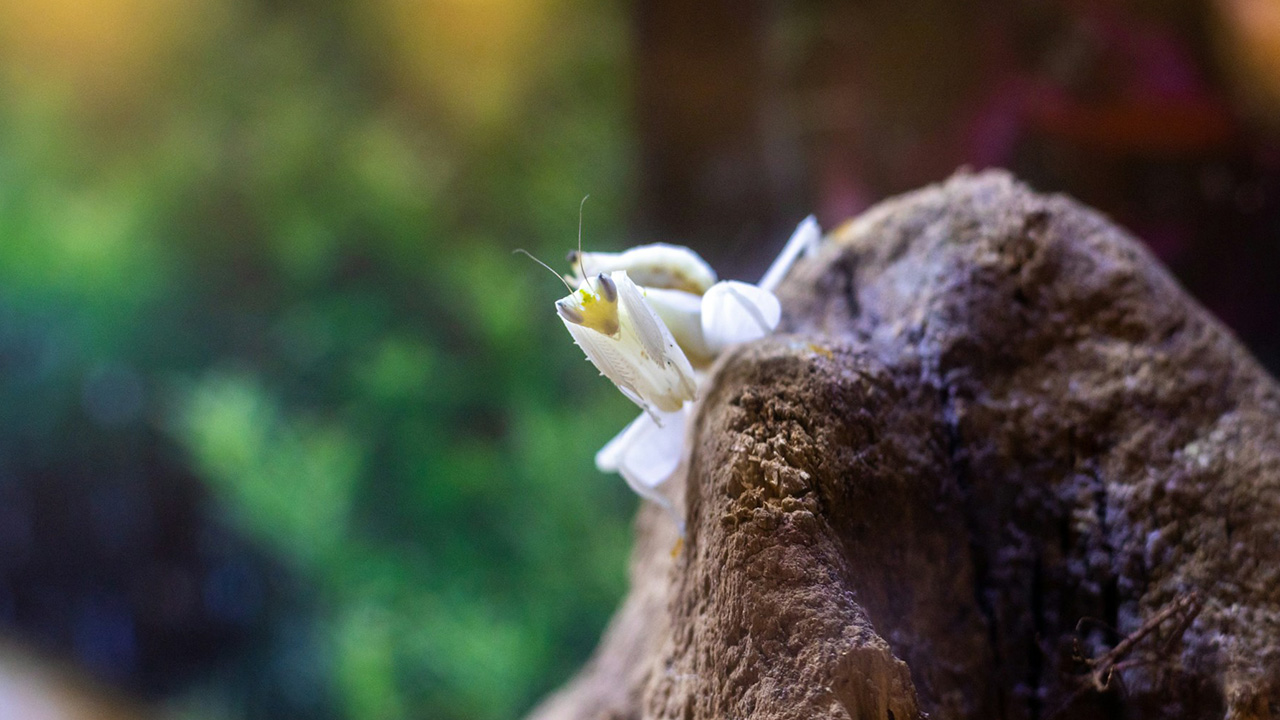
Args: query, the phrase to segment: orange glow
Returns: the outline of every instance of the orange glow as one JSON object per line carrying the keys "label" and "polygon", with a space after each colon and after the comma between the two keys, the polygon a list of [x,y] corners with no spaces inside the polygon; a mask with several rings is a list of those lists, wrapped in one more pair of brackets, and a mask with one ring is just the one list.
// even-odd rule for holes
{"label": "orange glow", "polygon": [[0,3],[0,62],[7,81],[24,85],[69,84],[79,92],[110,95],[151,82],[164,67],[166,58],[183,38],[184,33],[201,22],[201,10],[209,3],[198,0],[175,4],[166,0],[8,0]]}
{"label": "orange glow", "polygon": [[392,50],[392,74],[414,94],[426,94],[425,101],[436,104],[462,124],[487,124],[503,120],[526,96],[532,82],[548,54],[557,53],[553,22],[560,0],[376,0],[367,6],[373,18],[376,33],[389,39]]}
{"label": "orange glow", "polygon": [[1238,75],[1239,85],[1255,109],[1264,112],[1271,122],[1280,124],[1280,0],[1216,0],[1215,5],[1226,29],[1222,47]]}

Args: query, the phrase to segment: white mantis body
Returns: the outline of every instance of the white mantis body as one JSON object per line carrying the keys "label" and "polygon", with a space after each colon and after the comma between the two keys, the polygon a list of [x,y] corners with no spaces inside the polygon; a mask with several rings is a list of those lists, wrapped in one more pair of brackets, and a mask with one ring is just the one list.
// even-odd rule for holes
{"label": "white mantis body", "polygon": [[570,253],[575,272],[563,279],[571,293],[555,303],[557,313],[588,359],[629,398],[645,411],[595,455],[597,468],[604,472],[619,472],[636,493],[669,509],[683,535],[683,520],[659,487],[675,472],[682,454],[685,427],[704,369],[728,346],[761,338],[771,332],[780,321],[781,307],[772,292],[801,253],[815,254],[822,235],[812,216],[803,221],[757,286],[736,281],[718,281],[711,267],[689,248],[663,244],[639,246],[620,253]]}

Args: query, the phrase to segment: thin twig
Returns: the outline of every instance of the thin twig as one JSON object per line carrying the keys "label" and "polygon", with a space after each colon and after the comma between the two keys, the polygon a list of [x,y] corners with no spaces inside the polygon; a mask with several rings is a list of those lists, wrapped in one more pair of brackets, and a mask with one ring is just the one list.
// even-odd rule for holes
{"label": "thin twig", "polygon": [[[1078,637],[1074,640],[1076,657],[1081,659],[1093,670],[1087,675],[1087,680],[1056,709],[1047,715],[1046,720],[1051,720],[1061,714],[1085,693],[1091,690],[1101,693],[1109,691],[1112,677],[1129,669],[1155,663],[1171,652],[1174,645],[1184,634],[1202,609],[1202,603],[1197,594],[1193,592],[1174,600],[1148,619],[1135,631],[1122,639],[1109,651],[1097,659],[1083,658]],[[1165,622],[1174,617],[1178,617],[1178,623],[1162,644],[1159,651],[1148,657],[1125,659],[1142,640],[1158,630]],[[1083,618],[1077,625],[1077,633],[1085,622]],[[1105,627],[1105,623],[1092,620],[1096,623]]]}
{"label": "thin twig", "polygon": [[1181,637],[1202,608],[1197,594],[1193,592],[1177,599],[1162,609],[1146,621],[1135,631],[1124,638],[1113,648],[1100,658],[1089,662],[1094,668],[1090,675],[1093,686],[1099,692],[1104,692],[1108,689],[1113,672],[1119,668],[1120,661],[1128,655],[1138,643],[1155,631],[1169,619],[1176,616],[1180,618],[1177,632],[1173,633],[1166,642],[1166,651],[1173,638]]}

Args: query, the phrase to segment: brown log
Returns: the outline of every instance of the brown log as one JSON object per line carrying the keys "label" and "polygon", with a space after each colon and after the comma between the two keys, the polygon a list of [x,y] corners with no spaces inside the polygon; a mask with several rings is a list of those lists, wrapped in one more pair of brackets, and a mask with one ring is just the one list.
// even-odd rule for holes
{"label": "brown log", "polygon": [[834,232],[819,258],[799,264],[779,292],[786,312],[780,333],[721,358],[700,402],[676,483],[683,488],[689,535],[674,558],[675,529],[654,507],[641,511],[632,570],[632,591],[586,669],[533,714],[534,718],[1080,718],[1280,718],[1280,389],[1227,330],[1187,296],[1139,243],[1099,215],[1064,197],[1036,195],[1002,172],[965,175],[882,204]]}

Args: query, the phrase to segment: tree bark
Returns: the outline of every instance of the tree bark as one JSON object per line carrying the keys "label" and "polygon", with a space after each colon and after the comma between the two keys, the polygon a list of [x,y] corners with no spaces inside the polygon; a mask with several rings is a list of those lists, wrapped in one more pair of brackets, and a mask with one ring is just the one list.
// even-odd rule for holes
{"label": "tree bark", "polygon": [[779,333],[722,357],[703,393],[676,482],[683,490],[689,534],[674,556],[675,530],[655,508],[645,508],[638,519],[631,592],[591,661],[578,677],[534,712],[533,718],[1097,718],[1280,718],[1280,389],[1226,329],[1187,296],[1139,243],[1097,214],[1062,196],[1037,196],[1002,172],[967,175],[884,203],[834,231],[818,258],[800,264],[779,291],[786,312]]}

